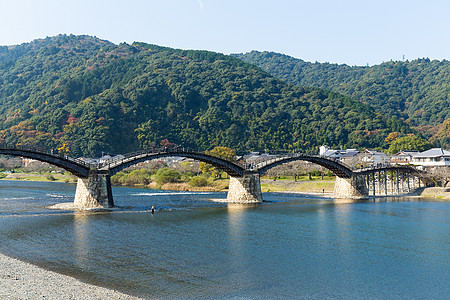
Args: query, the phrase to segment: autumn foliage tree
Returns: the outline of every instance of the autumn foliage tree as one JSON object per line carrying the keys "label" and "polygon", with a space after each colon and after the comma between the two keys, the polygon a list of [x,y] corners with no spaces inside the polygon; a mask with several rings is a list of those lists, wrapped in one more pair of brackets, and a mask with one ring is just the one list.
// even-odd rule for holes
{"label": "autumn foliage tree", "polygon": [[175,144],[168,141],[170,140],[167,139],[163,139],[162,141],[161,139],[160,145],[164,148],[174,148],[175,146]]}
{"label": "autumn foliage tree", "polygon": [[59,154],[62,155],[68,155],[70,152],[68,145],[65,143],[63,143],[62,146],[57,149]]}
{"label": "autumn foliage tree", "polygon": [[395,140],[399,137],[399,133],[397,132],[392,132],[385,138],[385,142],[389,144],[389,145]]}

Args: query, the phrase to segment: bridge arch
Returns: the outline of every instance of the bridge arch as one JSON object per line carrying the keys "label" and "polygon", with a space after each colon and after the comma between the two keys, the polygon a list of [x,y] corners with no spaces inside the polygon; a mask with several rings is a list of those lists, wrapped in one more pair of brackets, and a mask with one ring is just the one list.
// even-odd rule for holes
{"label": "bridge arch", "polygon": [[351,178],[353,171],[341,163],[332,160],[321,157],[299,154],[284,156],[267,161],[259,164],[254,167],[255,171],[257,171],[260,176],[272,168],[277,166],[283,164],[295,161],[307,161],[321,166],[326,168],[334,173],[337,177],[344,178]]}
{"label": "bridge arch", "polygon": [[39,161],[48,163],[56,166],[62,168],[78,177],[83,178],[88,178],[90,168],[89,164],[83,162],[72,158],[67,156],[63,157],[57,155],[26,149],[16,149],[0,148],[0,155],[7,155],[23,157],[34,159]]}
{"label": "bridge arch", "polygon": [[190,158],[210,164],[225,172],[232,177],[242,177],[245,171],[245,168],[239,164],[222,158],[202,153],[182,151],[165,151],[163,152],[140,152],[128,155],[125,158],[117,160],[111,160],[103,164],[100,170],[108,170],[111,176],[131,166],[145,161],[168,157],[181,157]]}

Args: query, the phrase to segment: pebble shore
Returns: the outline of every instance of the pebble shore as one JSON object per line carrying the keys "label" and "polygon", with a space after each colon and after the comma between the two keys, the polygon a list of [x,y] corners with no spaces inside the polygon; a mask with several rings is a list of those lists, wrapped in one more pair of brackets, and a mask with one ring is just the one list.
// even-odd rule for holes
{"label": "pebble shore", "polygon": [[130,296],[119,292],[85,283],[71,277],[43,269],[28,263],[17,260],[0,254],[0,299],[68,299],[78,299],[82,300],[95,299],[141,299],[136,297]]}

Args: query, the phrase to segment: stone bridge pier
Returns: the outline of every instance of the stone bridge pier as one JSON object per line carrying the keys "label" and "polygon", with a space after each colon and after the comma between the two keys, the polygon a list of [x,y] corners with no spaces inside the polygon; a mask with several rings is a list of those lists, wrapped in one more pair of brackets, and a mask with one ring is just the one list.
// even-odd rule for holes
{"label": "stone bridge pier", "polygon": [[[260,181],[260,175],[255,172],[247,172],[241,177],[230,177],[229,189],[226,202],[229,203],[240,203],[244,204],[251,203],[262,203],[262,195]],[[366,183],[366,178],[364,175],[356,174],[351,174],[353,175],[349,178],[336,177],[334,192],[334,197],[339,198],[360,199],[368,198],[368,189]]]}
{"label": "stone bridge pier", "polygon": [[361,199],[368,197],[368,188],[367,188],[364,175],[357,174],[353,173],[350,178],[336,177],[336,180],[334,190],[334,197],[338,198]]}
{"label": "stone bridge pier", "polygon": [[74,206],[79,209],[83,209],[110,208],[114,206],[114,205],[111,187],[110,175],[109,171],[95,170],[90,170],[88,178],[78,178],[76,192],[74,202]]}
{"label": "stone bridge pier", "polygon": [[260,182],[260,177],[258,173],[254,172],[245,172],[242,177],[231,177],[230,175],[229,189],[227,197],[227,203],[239,203],[243,204],[252,203],[262,203],[262,194]]}

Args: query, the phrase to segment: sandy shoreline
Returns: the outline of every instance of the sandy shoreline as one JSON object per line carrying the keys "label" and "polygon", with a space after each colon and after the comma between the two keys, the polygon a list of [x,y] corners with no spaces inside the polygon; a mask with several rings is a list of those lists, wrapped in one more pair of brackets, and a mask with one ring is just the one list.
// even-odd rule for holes
{"label": "sandy shoreline", "polygon": [[74,278],[54,272],[43,269],[28,263],[17,260],[0,254],[0,299],[78,299],[82,300],[89,299],[141,299],[139,298],[130,296],[119,292],[104,288],[84,283]]}

